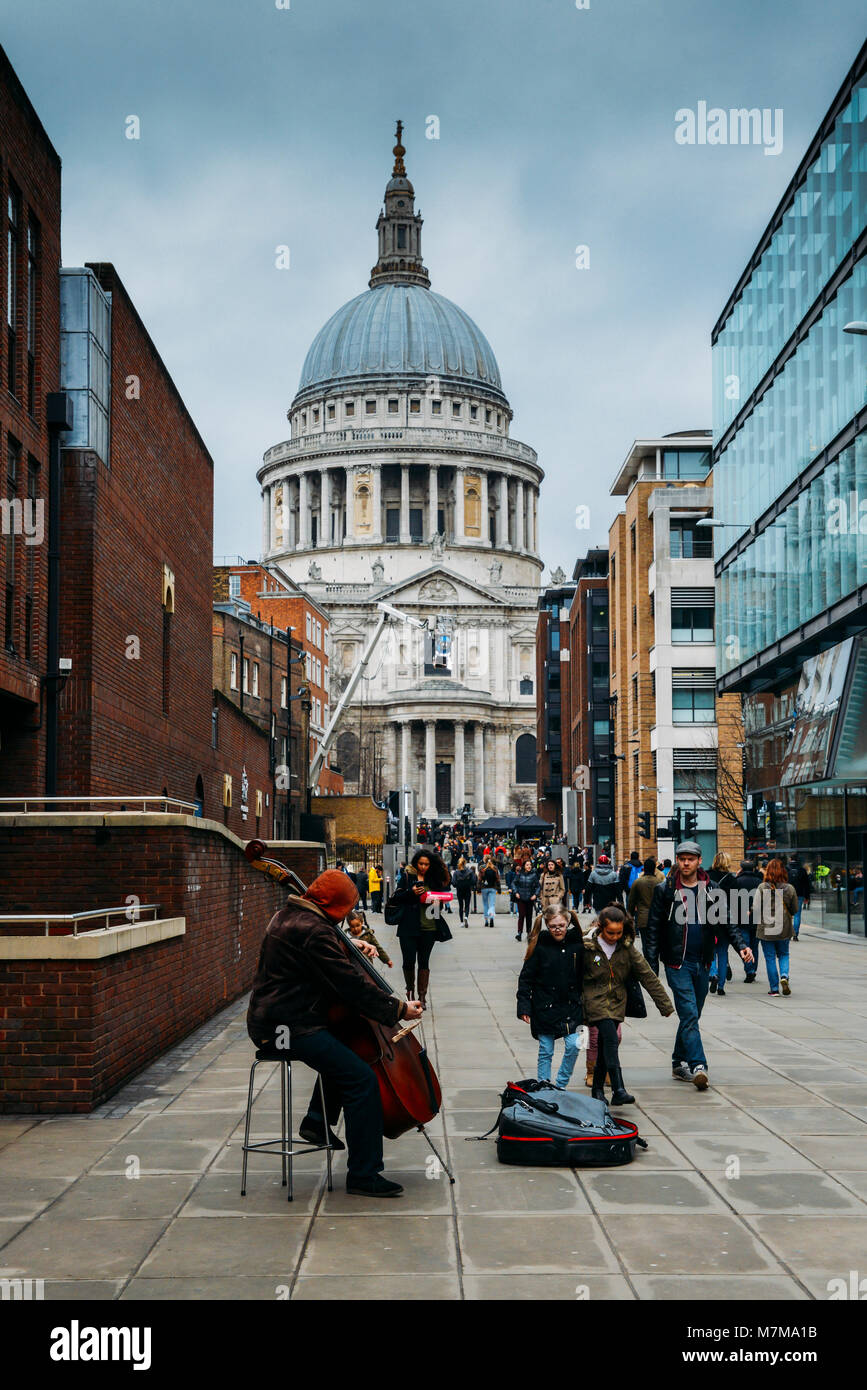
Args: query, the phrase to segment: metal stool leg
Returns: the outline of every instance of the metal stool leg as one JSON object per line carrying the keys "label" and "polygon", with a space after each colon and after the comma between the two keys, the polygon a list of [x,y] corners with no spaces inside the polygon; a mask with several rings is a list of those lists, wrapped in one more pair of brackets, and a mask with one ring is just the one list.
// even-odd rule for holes
{"label": "metal stool leg", "polygon": [[[287,1121],[285,1080],[283,1070],[284,1062],[278,1063],[278,1069],[281,1103],[281,1153],[282,1175],[282,1185],[287,1187]],[[291,1120],[290,1122],[290,1133],[291,1131]]]}
{"label": "metal stool leg", "polygon": [[248,1155],[247,1148],[249,1137],[253,1099],[254,1078],[257,1064],[255,1059],[251,1067],[248,1094],[245,1128],[242,1171],[241,1195],[246,1196],[246,1179]]}
{"label": "metal stool leg", "polygon": [[326,1136],[327,1186],[329,1192],[333,1191],[332,1172],[332,1146],[327,1137],[329,1132],[329,1124],[326,1109],[324,1083],[321,1072],[319,1075],[319,1091]]}
{"label": "metal stool leg", "polygon": [[287,1200],[291,1202],[293,1198],[293,1154],[294,1142],[292,1136],[293,1131],[292,1104],[292,1081],[291,1064],[287,1059],[284,1064],[285,1070],[285,1085],[288,1114],[288,1130],[284,1138],[284,1146],[288,1146],[288,1191]]}

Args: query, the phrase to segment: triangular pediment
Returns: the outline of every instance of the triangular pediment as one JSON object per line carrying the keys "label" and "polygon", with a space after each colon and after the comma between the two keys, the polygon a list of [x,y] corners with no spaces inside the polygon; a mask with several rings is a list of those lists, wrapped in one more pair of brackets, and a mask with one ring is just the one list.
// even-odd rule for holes
{"label": "triangular pediment", "polygon": [[498,609],[508,608],[509,604],[502,596],[442,565],[433,565],[375,593],[375,600],[383,600],[398,608],[429,607],[433,604],[450,606],[478,606],[483,605]]}

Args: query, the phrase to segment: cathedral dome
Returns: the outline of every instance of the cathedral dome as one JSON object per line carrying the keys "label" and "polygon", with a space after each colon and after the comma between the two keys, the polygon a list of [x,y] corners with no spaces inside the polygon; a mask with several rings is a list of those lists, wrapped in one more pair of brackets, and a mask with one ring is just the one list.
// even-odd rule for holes
{"label": "cathedral dome", "polygon": [[489,342],[471,318],[453,302],[419,284],[379,283],[342,306],[320,330],[307,353],[299,383],[299,396],[317,388],[317,395],[344,388],[349,383],[378,377],[435,376],[466,383],[469,388],[484,388],[502,397],[499,369]]}

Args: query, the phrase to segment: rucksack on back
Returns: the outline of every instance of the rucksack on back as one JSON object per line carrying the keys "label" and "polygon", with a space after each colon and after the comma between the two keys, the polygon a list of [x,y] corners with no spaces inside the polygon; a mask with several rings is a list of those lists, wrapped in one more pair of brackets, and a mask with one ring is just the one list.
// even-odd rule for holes
{"label": "rucksack on back", "polygon": [[642,868],[636,865],[632,865],[627,884],[627,892],[630,890],[636,880],[642,873]]}
{"label": "rucksack on back", "polygon": [[646,1142],[639,1137],[637,1126],[612,1115],[606,1102],[584,1094],[563,1092],[551,1084],[533,1079],[508,1084],[501,1097],[501,1109],[497,1124],[497,1153],[500,1163],[519,1166],[617,1166],[634,1161],[636,1147],[647,1148]]}

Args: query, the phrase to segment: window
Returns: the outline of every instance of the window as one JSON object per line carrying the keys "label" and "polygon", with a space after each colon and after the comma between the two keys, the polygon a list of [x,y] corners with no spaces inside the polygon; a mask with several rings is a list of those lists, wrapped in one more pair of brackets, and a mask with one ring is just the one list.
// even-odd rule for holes
{"label": "window", "polygon": [[20,194],[15,186],[10,181],[7,200],[7,386],[11,394],[16,395],[17,373],[17,361],[16,354],[17,340],[16,331],[18,315],[18,265],[21,206]]}
{"label": "window", "polygon": [[16,572],[15,568],[17,520],[16,514],[18,503],[17,496],[21,449],[20,445],[10,434],[7,439],[6,496],[9,502],[8,515],[8,533],[4,535],[5,555],[4,643],[7,651],[15,655],[15,598]]}
{"label": "window", "polygon": [[312,414],[314,425],[319,423],[320,412],[318,408],[314,408]]}
{"label": "window", "polygon": [[330,632],[326,629],[323,634],[323,649],[327,656],[330,652]]}
{"label": "window", "polygon": [[490,408],[485,408],[485,423],[490,425],[492,417],[492,412]]}
{"label": "window", "polygon": [[431,403],[432,414],[439,416],[442,412],[442,401],[434,399]]}
{"label": "window", "polygon": [[608,740],[610,733],[610,721],[607,719],[594,719],[592,726],[594,740]]}
{"label": "window", "polygon": [[677,522],[672,520],[670,532],[670,558],[713,558],[713,542],[711,536],[703,529],[697,529],[695,521],[687,520]]}
{"label": "window", "polygon": [[639,775],[640,777],[639,766],[639,752],[636,750],[633,754],[633,775],[636,785],[638,785]]}
{"label": "window", "polygon": [[633,556],[636,552],[636,524],[634,521],[630,527],[630,546]]}
{"label": "window", "polygon": [[241,576],[236,574],[229,576],[229,596],[233,599],[239,599],[241,592]]}
{"label": "window", "polygon": [[452,418],[460,418],[461,414],[461,403],[457,401],[452,401]]}
{"label": "window", "polygon": [[27,343],[27,407],[30,414],[34,415],[35,403],[35,369],[37,330],[37,280],[39,233],[38,225],[32,217],[28,220],[27,239]]}
{"label": "window", "polygon": [[306,412],[302,412],[301,417],[301,423],[302,429],[306,430],[307,422],[307,417]]}
{"label": "window", "polygon": [[654,670],[651,674],[651,692],[655,700],[656,694],[656,673]]}
{"label": "window", "polygon": [[638,674],[632,676],[633,713],[637,724],[638,689]]}
{"label": "window", "polygon": [[330,678],[328,665],[325,663],[323,671],[322,682],[323,687],[327,692],[330,688]]}
{"label": "window", "polygon": [[171,662],[171,647],[172,613],[164,608],[163,613],[162,681],[162,712],[168,715],[169,709]]}
{"label": "window", "polygon": [[355,410],[354,402],[348,400],[345,404],[345,413],[346,417],[350,417],[354,416],[354,408]]}
{"label": "window", "polygon": [[288,708],[288,680],[286,676],[281,676],[280,703],[282,708]]}
{"label": "window", "polygon": [[673,722],[680,724],[706,724],[713,723],[715,719],[715,691],[711,688],[674,688],[672,693],[673,711]]}
{"label": "window", "polygon": [[310,651],[305,651],[305,675],[309,682],[311,678],[312,657]]}
{"label": "window", "polygon": [[650,613],[651,619],[655,619],[655,592],[651,592],[649,596],[650,600]]}
{"label": "window", "polygon": [[536,737],[526,732],[518,737],[515,747],[515,782],[519,784],[536,784]]}
{"label": "window", "polygon": [[250,667],[250,659],[245,657],[243,660],[242,676],[243,688],[244,693],[249,693]]}
{"label": "window", "polygon": [[400,513],[399,508],[386,507],[386,543],[397,543],[399,540],[399,531]]}
{"label": "window", "polygon": [[478,405],[470,405],[470,418],[475,421],[478,417]]}
{"label": "window", "polygon": [[311,640],[312,626],[312,619],[309,610],[305,614],[305,627],[306,637],[308,641]]}
{"label": "window", "polygon": [[399,400],[394,398],[388,398],[388,414],[397,414],[399,411]]}
{"label": "window", "polygon": [[616,576],[615,555],[612,553],[610,561],[610,575],[612,588],[615,582]]}
{"label": "window", "polygon": [[316,632],[315,643],[318,648],[321,648],[322,644],[322,627],[321,622],[317,620],[316,623]]}
{"label": "window", "polygon": [[410,538],[413,543],[421,543],[423,539],[423,509],[410,507],[409,512]]}
{"label": "window", "polygon": [[550,646],[552,653],[560,652],[560,636],[559,627],[552,627],[550,635],[551,639]]}
{"label": "window", "polygon": [[532,695],[534,691],[534,684],[532,679],[528,677],[523,677],[519,684],[519,693],[522,695]]}
{"label": "window", "polygon": [[331,420],[335,419],[336,408],[334,404],[329,404],[327,407],[327,418]]}
{"label": "window", "polygon": [[420,413],[421,403],[419,398],[410,398],[410,413]]}
{"label": "window", "polygon": [[365,409],[367,415],[372,415],[376,413],[376,400],[369,399],[365,401]]}
{"label": "window", "polygon": [[238,655],[233,651],[230,656],[230,689],[237,689],[238,681]]}
{"label": "window", "polygon": [[637,606],[633,604],[632,611],[632,625],[634,632],[637,628]]}
{"label": "window", "polygon": [[[35,546],[26,546],[27,568],[25,607],[25,620],[24,653],[25,659],[32,659],[33,649],[33,620],[35,573]],[[30,456],[28,463],[27,496],[31,504],[31,516],[35,516],[36,501],[38,493],[39,464]]]}
{"label": "window", "polygon": [[501,428],[502,420],[501,414],[498,411],[497,418],[497,429]]}
{"label": "window", "polygon": [[684,450],[665,450],[662,455],[662,465],[663,477],[667,479],[703,480],[710,469],[710,451]]}
{"label": "window", "polygon": [[692,607],[672,606],[672,643],[678,644],[695,642],[714,643],[714,609],[710,607]]}
{"label": "window", "polygon": [[397,250],[405,250],[407,247],[407,227],[403,224],[399,224],[397,227]]}
{"label": "window", "polygon": [[259,663],[254,662],[253,667],[253,680],[252,693],[254,697],[259,698],[259,686],[260,668]]}

